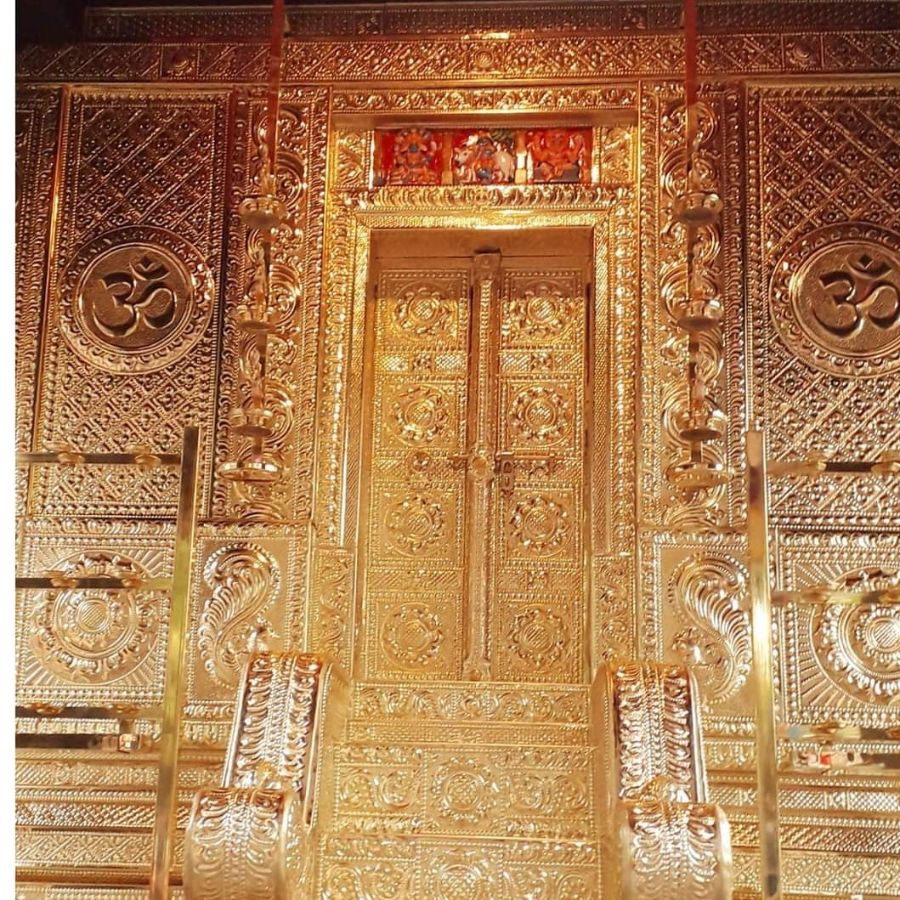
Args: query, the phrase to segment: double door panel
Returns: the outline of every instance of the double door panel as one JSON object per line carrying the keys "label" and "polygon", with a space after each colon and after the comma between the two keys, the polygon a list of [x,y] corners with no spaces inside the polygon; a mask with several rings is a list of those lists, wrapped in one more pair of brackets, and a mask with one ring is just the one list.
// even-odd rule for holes
{"label": "double door panel", "polygon": [[507,255],[488,251],[467,257],[387,259],[377,262],[369,310],[363,450],[362,533],[359,587],[362,596],[361,677],[382,680],[454,680],[464,678],[519,681],[578,681],[583,675],[588,581],[585,570],[589,417],[586,403],[588,259]]}

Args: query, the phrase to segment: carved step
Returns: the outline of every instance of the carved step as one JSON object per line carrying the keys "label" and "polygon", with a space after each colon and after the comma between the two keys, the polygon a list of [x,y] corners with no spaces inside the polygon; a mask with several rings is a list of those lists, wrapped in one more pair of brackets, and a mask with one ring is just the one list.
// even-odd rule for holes
{"label": "carved step", "polygon": [[521,900],[525,898],[578,898],[582,900],[599,897],[599,865],[597,848],[592,842],[515,839],[492,839],[463,835],[455,842],[443,837],[418,836],[414,837],[370,836],[355,834],[331,834],[324,843],[321,861],[322,897],[374,897],[465,898],[475,900]]}
{"label": "carved step", "polygon": [[336,760],[335,811],[334,827],[336,832],[351,832],[464,836],[469,835],[594,840],[594,791],[591,748],[508,745],[492,745],[482,740],[467,744],[352,744],[339,749]]}

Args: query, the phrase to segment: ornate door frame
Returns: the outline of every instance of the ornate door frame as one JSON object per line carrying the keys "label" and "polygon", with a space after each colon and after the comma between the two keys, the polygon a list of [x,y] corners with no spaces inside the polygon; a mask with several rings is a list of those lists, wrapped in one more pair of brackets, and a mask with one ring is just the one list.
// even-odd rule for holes
{"label": "ornate door frame", "polygon": [[[587,617],[590,665],[613,653],[629,654],[635,649],[636,619],[634,582],[636,535],[635,379],[638,326],[638,265],[636,193],[631,186],[577,185],[518,186],[508,189],[465,187],[366,188],[364,161],[359,172],[346,164],[348,137],[337,129],[330,144],[331,181],[326,203],[324,299],[320,335],[310,604],[306,632],[307,643],[335,656],[345,667],[352,668],[353,630],[358,627],[360,597],[356,596],[354,579],[361,464],[359,435],[363,393],[363,348],[372,233],[375,229],[455,229],[571,226],[593,229],[595,370],[588,376],[595,410],[590,580],[591,599]],[[365,135],[350,134],[359,159],[365,160]]]}

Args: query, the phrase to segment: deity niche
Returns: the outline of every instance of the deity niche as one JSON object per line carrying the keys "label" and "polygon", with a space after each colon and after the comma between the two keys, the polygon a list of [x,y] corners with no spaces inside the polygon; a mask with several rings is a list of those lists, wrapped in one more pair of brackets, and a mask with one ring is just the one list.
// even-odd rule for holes
{"label": "deity niche", "polygon": [[453,137],[453,155],[452,160],[453,180],[454,184],[496,184],[513,183],[515,176],[516,165],[515,150],[515,137],[513,131],[493,129],[495,130],[471,130],[456,132]]}
{"label": "deity niche", "polygon": [[439,184],[441,180],[442,154],[444,135],[439,132],[415,127],[396,131],[384,132],[379,135],[380,164],[377,168],[378,174],[377,183],[395,185],[430,185]]}
{"label": "deity niche", "polygon": [[560,182],[565,183],[576,183],[588,180],[590,157],[590,129],[551,128],[530,131],[526,132],[526,144],[528,155],[529,181],[536,183]]}

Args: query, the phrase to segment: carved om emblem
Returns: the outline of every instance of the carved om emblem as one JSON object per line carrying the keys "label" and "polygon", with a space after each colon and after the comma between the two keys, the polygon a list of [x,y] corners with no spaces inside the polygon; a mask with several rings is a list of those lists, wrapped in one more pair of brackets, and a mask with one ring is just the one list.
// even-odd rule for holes
{"label": "carved om emblem", "polygon": [[820,228],[806,234],[787,250],[776,266],[772,282],[771,305],[772,315],[784,341],[798,356],[817,368],[845,376],[884,375],[900,366],[900,236],[876,225],[846,222]]}
{"label": "carved om emblem", "polygon": [[99,338],[122,348],[138,348],[157,342],[176,325],[190,287],[177,260],[155,246],[119,248],[97,259],[95,265],[86,272],[82,292],[82,311],[85,325]]}
{"label": "carved om emblem", "polygon": [[824,293],[813,308],[814,315],[823,328],[838,337],[847,337],[863,330],[868,322],[879,329],[892,329],[900,323],[900,294],[897,287],[891,280],[892,275],[896,276],[893,265],[882,257],[864,252],[847,257],[845,267],[826,272],[818,278]]}

